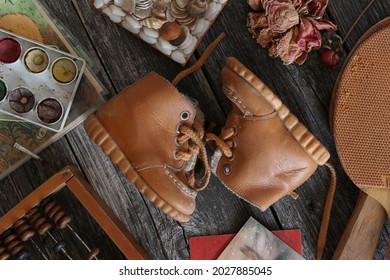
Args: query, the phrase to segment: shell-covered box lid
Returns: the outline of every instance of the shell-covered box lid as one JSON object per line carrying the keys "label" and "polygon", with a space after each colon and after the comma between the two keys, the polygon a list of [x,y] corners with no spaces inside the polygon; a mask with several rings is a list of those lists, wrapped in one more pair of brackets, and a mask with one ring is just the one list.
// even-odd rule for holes
{"label": "shell-covered box lid", "polygon": [[178,63],[185,65],[206,33],[220,13],[228,0],[94,0],[94,7],[110,18],[110,20],[120,25]]}

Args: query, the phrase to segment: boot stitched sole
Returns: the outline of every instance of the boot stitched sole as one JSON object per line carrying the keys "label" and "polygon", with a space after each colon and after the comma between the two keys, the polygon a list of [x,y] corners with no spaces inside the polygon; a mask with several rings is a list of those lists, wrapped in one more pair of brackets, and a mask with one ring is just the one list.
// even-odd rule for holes
{"label": "boot stitched sole", "polygon": [[190,216],[182,213],[164,200],[140,177],[135,169],[116,143],[95,115],[91,115],[86,121],[84,126],[86,131],[89,136],[104,152],[119,169],[135,186],[146,197],[162,211],[174,219],[180,222],[189,222]]}
{"label": "boot stitched sole", "polygon": [[[281,121],[286,128],[306,152],[317,164],[324,165],[329,160],[330,156],[329,152],[313,134],[309,132],[305,126],[301,123],[297,119],[274,93],[258,78],[248,69],[236,59],[230,56],[226,61],[226,65],[239,76],[242,78],[262,96],[266,99],[268,103],[272,106],[277,113]],[[228,90],[224,93],[231,97]]]}

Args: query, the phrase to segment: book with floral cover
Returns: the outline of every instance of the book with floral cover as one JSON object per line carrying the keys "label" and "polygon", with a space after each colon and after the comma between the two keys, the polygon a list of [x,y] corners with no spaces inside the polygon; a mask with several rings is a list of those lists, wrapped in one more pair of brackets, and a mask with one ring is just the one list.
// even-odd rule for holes
{"label": "book with floral cover", "polygon": [[[235,234],[224,234],[222,235],[200,236],[194,237],[190,237],[190,255],[192,260],[216,260],[221,253],[225,249],[235,236]],[[283,230],[271,231],[284,242],[302,256],[301,230],[297,229],[291,230]]]}
{"label": "book with floral cover", "polygon": [[251,216],[245,224],[225,249],[218,258],[218,260],[303,260],[304,258],[295,251],[270,231],[258,222]]}

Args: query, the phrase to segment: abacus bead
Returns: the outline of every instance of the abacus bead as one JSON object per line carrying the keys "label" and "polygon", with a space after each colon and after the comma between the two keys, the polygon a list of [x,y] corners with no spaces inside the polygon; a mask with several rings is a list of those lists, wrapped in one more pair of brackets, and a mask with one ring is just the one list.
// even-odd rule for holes
{"label": "abacus bead", "polygon": [[10,258],[11,256],[8,252],[4,252],[6,253],[0,254],[0,260],[6,260]]}
{"label": "abacus bead", "polygon": [[16,257],[17,260],[25,260],[30,259],[30,253],[27,251],[23,251],[19,253]]}
{"label": "abacus bead", "polygon": [[94,250],[93,248],[89,254],[88,253],[87,259],[90,260],[94,259],[100,252],[100,249],[98,248],[94,248]]}
{"label": "abacus bead", "polygon": [[65,249],[66,245],[65,241],[59,241],[58,243],[54,245],[53,249],[56,253],[60,253],[61,251]]}

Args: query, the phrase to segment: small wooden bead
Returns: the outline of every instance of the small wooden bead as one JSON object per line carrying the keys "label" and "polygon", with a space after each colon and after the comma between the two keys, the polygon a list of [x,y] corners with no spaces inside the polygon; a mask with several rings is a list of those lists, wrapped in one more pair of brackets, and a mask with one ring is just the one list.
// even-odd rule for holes
{"label": "small wooden bead", "polygon": [[56,253],[60,253],[61,252],[65,249],[66,245],[65,241],[59,241],[58,243],[54,245],[53,249]]}
{"label": "small wooden bead", "polygon": [[100,249],[98,248],[93,248],[89,254],[88,254],[87,258],[88,260],[92,260],[92,259],[96,258],[96,256],[100,253]]}
{"label": "small wooden bead", "polygon": [[2,254],[0,254],[0,260],[8,260],[11,256],[12,255],[7,252],[6,252]]}
{"label": "small wooden bead", "polygon": [[31,256],[29,252],[27,251],[23,251],[19,253],[15,258],[18,260],[25,260],[30,259],[30,255]]}
{"label": "small wooden bead", "polygon": [[16,233],[22,241],[26,241],[33,237],[35,234],[35,232],[25,218],[23,218],[19,220],[13,225],[13,229],[14,228]]}

